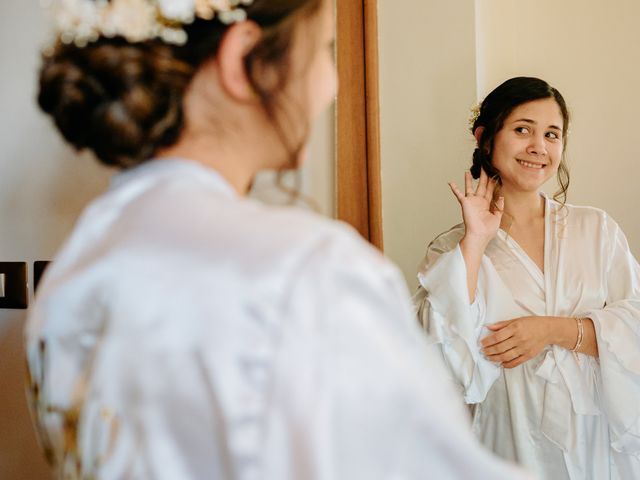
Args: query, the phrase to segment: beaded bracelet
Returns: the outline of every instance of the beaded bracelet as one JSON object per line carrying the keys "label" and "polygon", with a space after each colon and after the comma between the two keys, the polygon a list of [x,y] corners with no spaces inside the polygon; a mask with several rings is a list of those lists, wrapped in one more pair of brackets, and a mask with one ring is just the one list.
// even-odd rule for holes
{"label": "beaded bracelet", "polygon": [[576,343],[574,347],[571,351],[575,353],[577,353],[582,345],[584,337],[584,332],[583,319],[579,317],[576,317],[575,319],[577,323],[578,330],[578,334]]}

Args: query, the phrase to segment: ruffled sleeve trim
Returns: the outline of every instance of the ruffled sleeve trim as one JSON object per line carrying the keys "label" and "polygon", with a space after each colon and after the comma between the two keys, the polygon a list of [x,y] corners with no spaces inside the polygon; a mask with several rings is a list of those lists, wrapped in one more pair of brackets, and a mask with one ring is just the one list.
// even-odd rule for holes
{"label": "ruffled sleeve trim", "polygon": [[606,309],[592,312],[586,315],[594,321],[599,351],[599,357],[603,388],[604,405],[609,421],[612,448],[622,453],[637,455],[640,451],[640,382],[640,347],[637,342],[639,337],[630,326],[617,314]]}
{"label": "ruffled sleeve trim", "polygon": [[[460,247],[456,245],[451,251],[442,254],[433,264],[426,267],[417,275],[422,289],[422,304],[419,308],[420,319],[427,330],[433,342],[441,345],[443,355],[454,376],[464,389],[464,398],[466,403],[479,403],[484,401],[489,390],[500,374],[501,368],[488,360],[481,354],[478,341],[483,334],[486,317],[486,305],[483,282],[479,282],[475,302],[469,305],[466,276],[466,268]],[[483,263],[489,260],[483,258]]]}

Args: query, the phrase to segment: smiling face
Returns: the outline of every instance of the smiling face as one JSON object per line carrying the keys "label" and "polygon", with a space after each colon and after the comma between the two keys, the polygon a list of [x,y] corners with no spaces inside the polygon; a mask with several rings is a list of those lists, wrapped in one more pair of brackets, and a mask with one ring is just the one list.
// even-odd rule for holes
{"label": "smiling face", "polygon": [[563,155],[563,132],[564,126],[563,115],[557,102],[552,97],[539,100],[531,101],[517,106],[505,120],[502,129],[496,134],[493,146],[492,165],[499,171],[504,192],[537,192],[544,183],[556,174]]}

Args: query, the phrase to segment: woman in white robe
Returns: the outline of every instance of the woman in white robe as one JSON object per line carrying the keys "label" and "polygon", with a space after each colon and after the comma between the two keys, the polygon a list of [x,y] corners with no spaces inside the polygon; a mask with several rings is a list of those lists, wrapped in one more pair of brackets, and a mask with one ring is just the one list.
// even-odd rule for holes
{"label": "woman in white robe", "polygon": [[619,226],[603,210],[560,203],[539,192],[540,186],[561,169],[569,116],[561,94],[540,79],[514,78],[497,87],[483,102],[472,129],[478,143],[471,172],[480,179],[474,190],[469,172],[465,178],[465,192],[450,184],[462,207],[464,222],[432,240],[418,274],[420,286],[415,298],[419,316],[446,363],[467,404],[472,405],[474,431],[482,442],[503,458],[519,462],[542,479],[559,480],[640,479],[640,269]]}
{"label": "woman in white robe", "polygon": [[44,58],[39,101],[73,146],[92,149],[101,161],[126,168],[114,178],[111,188],[88,207],[43,278],[26,332],[31,398],[42,445],[59,478],[140,479],[322,479],[523,478],[519,469],[499,461],[479,446],[465,421],[463,404],[452,403],[438,360],[427,354],[423,336],[412,318],[409,297],[396,269],[347,226],[294,208],[266,207],[245,197],[256,171],[296,166],[310,123],[335,94],[332,2],[315,0],[242,1],[232,11],[213,11],[223,21],[211,20],[211,11],[226,2],[95,2],[64,2],[58,25],[62,41]]}

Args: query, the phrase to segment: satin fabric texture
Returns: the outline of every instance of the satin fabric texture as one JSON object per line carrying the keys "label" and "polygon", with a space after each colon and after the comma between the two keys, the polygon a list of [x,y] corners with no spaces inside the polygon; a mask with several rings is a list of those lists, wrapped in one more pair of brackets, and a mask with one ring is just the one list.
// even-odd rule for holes
{"label": "satin fabric texture", "polygon": [[464,407],[446,380],[441,362],[431,351],[414,317],[409,296],[398,270],[348,226],[296,208],[268,206],[238,195],[216,171],[184,159],[154,160],[116,176],[109,191],[89,205],[43,279],[26,330],[31,399],[43,446],[61,478],[139,479],[425,479],[523,479],[519,469],[499,461],[481,448],[471,432]]}
{"label": "satin fabric texture", "polygon": [[[420,321],[429,333],[431,347],[441,355],[464,401],[472,407],[474,431],[485,445],[504,458],[521,464],[541,479],[558,480],[640,479],[640,267],[630,251],[622,230],[606,212],[595,208],[560,204],[545,196],[545,228],[544,273],[505,231],[500,230],[488,246],[482,259],[475,302],[469,305],[465,265],[459,243],[464,234],[464,225],[458,225],[436,238],[429,246],[418,275],[420,286],[414,298]],[[523,316],[589,317],[594,321],[600,358],[574,353],[556,345],[546,347],[538,356],[512,369],[505,369],[487,359],[481,352],[479,340],[490,332],[486,325]]]}

